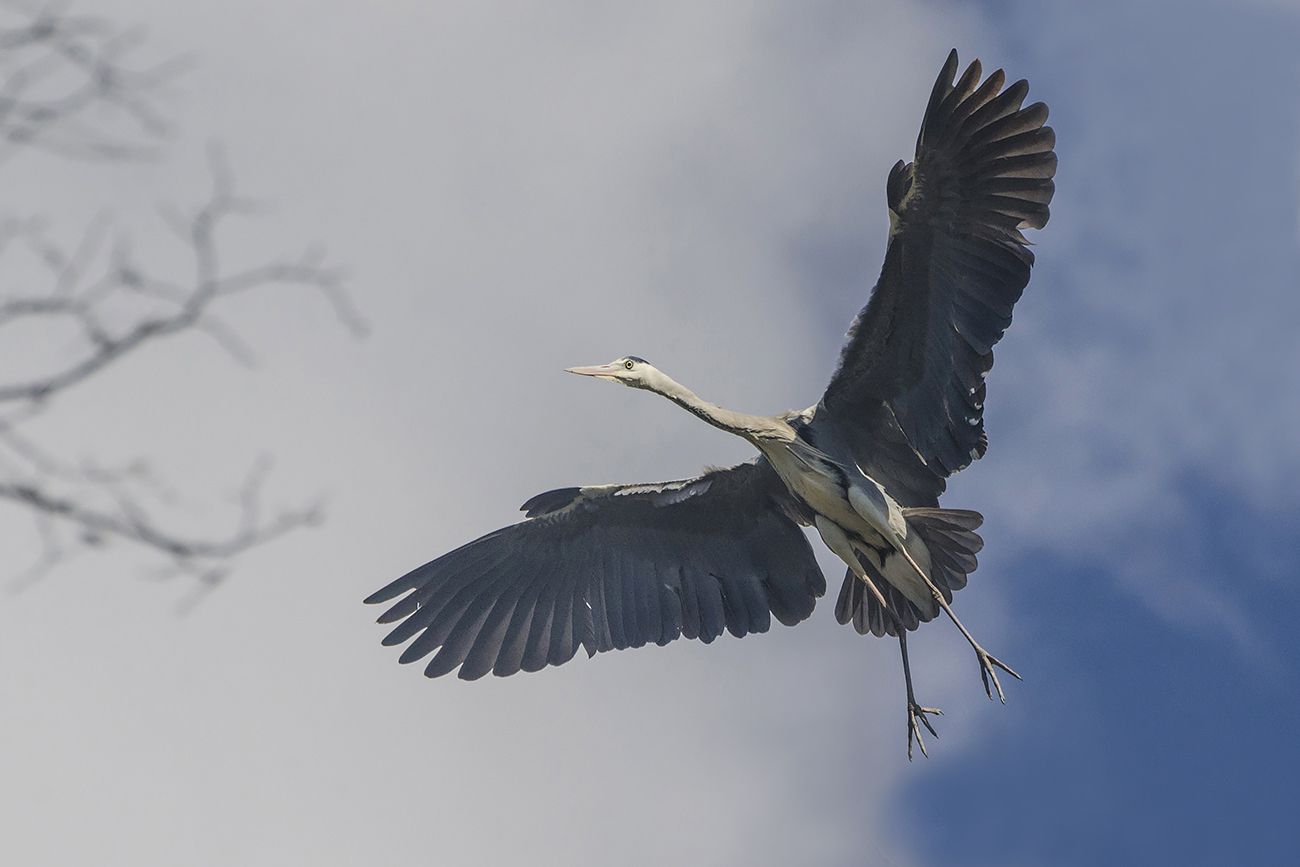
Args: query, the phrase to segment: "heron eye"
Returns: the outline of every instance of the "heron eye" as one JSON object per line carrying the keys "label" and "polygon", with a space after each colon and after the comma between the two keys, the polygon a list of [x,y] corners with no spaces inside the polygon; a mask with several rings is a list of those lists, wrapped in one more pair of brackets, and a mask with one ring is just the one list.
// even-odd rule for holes
{"label": "heron eye", "polygon": [[625,369],[632,370],[635,364],[630,360],[625,360],[624,365]]}

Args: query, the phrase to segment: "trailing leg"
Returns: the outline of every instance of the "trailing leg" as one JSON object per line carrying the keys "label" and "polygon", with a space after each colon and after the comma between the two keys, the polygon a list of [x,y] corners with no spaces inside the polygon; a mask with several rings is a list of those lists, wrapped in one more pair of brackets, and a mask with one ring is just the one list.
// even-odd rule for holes
{"label": "trailing leg", "polygon": [[898,634],[907,694],[908,728],[908,759],[912,760],[912,744],[914,738],[922,754],[928,758],[928,754],[923,739],[920,726],[923,725],[936,739],[938,734],[926,716],[931,715],[943,715],[939,708],[923,707],[916,702],[913,691],[906,640],[907,631],[899,624]]}
{"label": "trailing leg", "polygon": [[[1006,696],[1002,691],[1002,684],[997,678],[997,669],[1000,668],[1015,679],[1022,680],[1020,676],[1007,664],[986,650],[980,645],[957,617],[944,595],[913,557],[905,545],[899,545],[893,548],[899,552],[925,583],[936,602],[970,644],[979,660],[980,680],[984,680],[984,693],[993,699],[993,693],[997,692],[998,701],[1006,704]],[[944,510],[931,510],[939,513]],[[927,543],[931,543],[931,539],[926,539]]]}

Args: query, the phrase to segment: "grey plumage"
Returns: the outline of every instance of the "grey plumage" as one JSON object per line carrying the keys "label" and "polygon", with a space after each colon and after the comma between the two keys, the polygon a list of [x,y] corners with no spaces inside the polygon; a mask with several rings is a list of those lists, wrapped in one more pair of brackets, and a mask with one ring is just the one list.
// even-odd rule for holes
{"label": "grey plumage", "polygon": [[[977,59],[954,86],[957,58],[952,51],[932,91],[918,139],[916,162],[894,166],[887,185],[890,208],[899,214],[878,284],[850,329],[839,364],[810,425],[809,436],[832,453],[855,462],[884,485],[903,507],[936,506],[947,477],[985,454],[988,442],[984,429],[985,378],[993,363],[992,349],[1009,326],[1013,308],[1027,284],[1034,259],[1021,230],[1046,226],[1056,166],[1053,131],[1044,125],[1049,112],[1042,102],[1020,109],[1029,89],[1022,79],[998,94],[1005,77],[999,69],[977,88],[981,68]],[[837,604],[839,622],[863,623],[871,616]],[[847,586],[857,579],[849,573],[840,599],[848,594],[861,605],[875,602]]]}
{"label": "grey plumage", "polygon": [[472,680],[491,671],[500,675],[565,663],[581,647],[587,654],[670,642],[680,636],[710,642],[726,630],[737,637],[768,631],[771,616],[790,626],[808,617],[826,585],[804,533],[779,503],[780,484],[767,462],[761,459],[678,482],[560,489],[535,496],[522,506],[529,519],[485,536],[408,573],[367,598],[370,603],[388,602],[412,590],[378,618],[382,624],[402,620],[383,642],[398,645],[421,633],[400,658],[409,663],[439,650],[425,671],[432,677],[460,667],[459,677]]}
{"label": "grey plumage", "polygon": [[383,643],[407,644],[400,661],[427,659],[426,675],[507,675],[565,663],[581,648],[589,654],[693,637],[709,643],[725,630],[738,637],[768,630],[772,617],[789,626],[808,617],[826,585],[801,526],[812,524],[849,569],[836,606],[837,618],[863,634],[899,636],[908,691],[909,749],[936,710],[915,703],[907,657],[906,633],[944,610],[974,647],[987,693],[1003,697],[996,670],[1016,674],[978,645],[950,610],[951,599],[978,565],[980,514],[937,507],[948,477],[983,455],[989,443],[984,428],[985,378],[1034,263],[1022,230],[1047,225],[1056,167],[1055,140],[1042,102],[1021,108],[1029,89],[1023,80],[1006,87],[1001,69],[983,79],[977,60],[958,78],[956,51],[949,55],[926,106],[913,163],[896,163],[885,182],[891,229],[881,277],[850,329],[836,370],[819,403],[800,413],[763,416],[734,412],[705,401],[636,355],[571,371],[659,393],[716,427],[747,439],[761,454],[755,461],[674,482],[563,488],[539,494],[524,503],[525,518],[413,570],[365,599],[370,603],[392,603],[379,622],[396,624]]}

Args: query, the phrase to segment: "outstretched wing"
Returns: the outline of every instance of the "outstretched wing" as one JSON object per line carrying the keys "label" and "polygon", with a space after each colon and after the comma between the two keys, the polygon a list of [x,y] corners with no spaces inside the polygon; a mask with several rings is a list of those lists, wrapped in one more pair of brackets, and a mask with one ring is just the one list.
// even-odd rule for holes
{"label": "outstretched wing", "polygon": [[402,598],[379,618],[379,623],[402,621],[383,641],[388,646],[415,638],[399,658],[405,664],[437,651],[424,673],[434,678],[457,668],[462,679],[535,670],[569,661],[580,646],[589,653],[667,643],[681,636],[710,642],[726,629],[737,637],[768,630],[771,616],[790,626],[808,617],[827,586],[808,543],[790,510],[794,508],[771,467],[762,459],[686,480],[654,484],[568,488],[540,494],[523,505],[528,519],[487,535],[410,572],[367,598],[367,604]]}
{"label": "outstretched wing", "polygon": [[913,163],[895,165],[887,182],[891,235],[880,280],[849,331],[837,370],[817,408],[809,433],[821,448],[853,459],[907,506],[932,506],[944,487],[944,479],[983,455],[987,446],[983,422],[985,377],[993,362],[992,349],[1011,322],[1013,307],[1027,284],[1034,259],[1021,230],[1047,224],[1056,164],[1054,132],[1044,125],[1049,111],[1042,102],[1021,109],[1029,87],[1023,79],[1004,89],[1004,72],[997,70],[981,83],[981,65],[976,59],[954,84],[958,56],[950,53],[927,105]]}

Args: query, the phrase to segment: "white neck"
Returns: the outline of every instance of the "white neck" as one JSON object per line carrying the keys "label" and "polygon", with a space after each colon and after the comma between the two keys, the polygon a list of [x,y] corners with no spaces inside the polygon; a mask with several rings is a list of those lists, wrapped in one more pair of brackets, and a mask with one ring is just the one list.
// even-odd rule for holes
{"label": "white neck", "polygon": [[788,424],[776,419],[731,411],[704,400],[689,389],[657,369],[647,373],[643,380],[643,387],[667,398],[713,426],[742,437],[752,442],[760,438],[784,437],[787,431],[792,432]]}

